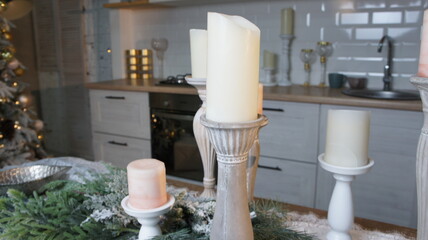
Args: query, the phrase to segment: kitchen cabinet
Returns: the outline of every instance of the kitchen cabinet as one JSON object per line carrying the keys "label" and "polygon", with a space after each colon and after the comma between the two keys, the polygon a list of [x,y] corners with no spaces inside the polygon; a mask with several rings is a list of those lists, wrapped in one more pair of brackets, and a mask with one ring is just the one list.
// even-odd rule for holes
{"label": "kitchen cabinet", "polygon": [[[371,111],[371,131],[369,142],[369,157],[373,159],[375,164],[369,173],[356,177],[352,184],[355,212],[356,216],[404,226],[416,227],[416,184],[415,180],[416,150],[418,143],[420,131],[423,121],[423,116],[422,112],[353,107],[346,107],[348,109]],[[332,191],[335,183],[332,174],[318,167],[316,208],[327,210]],[[328,109],[344,109],[345,107],[333,105],[321,105],[320,126],[326,126],[327,118]],[[319,142],[319,153],[324,152],[326,131],[325,127],[320,127]]]}
{"label": "kitchen cabinet", "polygon": [[319,108],[319,104],[298,103],[279,101],[264,101],[264,114],[269,118],[269,124],[260,130],[259,138],[260,138],[261,151],[260,166],[257,173],[255,192],[255,196],[273,199],[295,204],[311,207],[315,206],[314,205],[316,180],[316,159],[318,146]]}
{"label": "kitchen cabinet", "polygon": [[150,132],[150,121],[149,98],[148,93],[144,92],[112,91],[104,90],[90,90],[91,117],[93,136],[93,144],[95,160],[108,162],[120,167],[125,167],[132,160],[151,157]]}

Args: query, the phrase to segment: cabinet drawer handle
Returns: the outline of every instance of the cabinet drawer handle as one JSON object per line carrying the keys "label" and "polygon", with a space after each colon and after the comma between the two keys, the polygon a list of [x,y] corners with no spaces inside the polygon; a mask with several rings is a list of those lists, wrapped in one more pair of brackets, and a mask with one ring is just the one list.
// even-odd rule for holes
{"label": "cabinet drawer handle", "polygon": [[268,107],[265,108],[264,106],[263,110],[266,111],[271,111],[280,112],[284,112],[284,109],[276,108],[266,108]]}
{"label": "cabinet drawer handle", "polygon": [[272,170],[278,171],[282,171],[282,169],[277,166],[275,167],[268,166],[262,165],[259,164],[258,167],[261,168]]}
{"label": "cabinet drawer handle", "polygon": [[114,141],[108,141],[109,144],[117,145],[122,146],[128,146],[128,144],[127,143],[123,143]]}
{"label": "cabinet drawer handle", "polygon": [[123,100],[126,98],[122,96],[107,96],[104,98],[108,99]]}

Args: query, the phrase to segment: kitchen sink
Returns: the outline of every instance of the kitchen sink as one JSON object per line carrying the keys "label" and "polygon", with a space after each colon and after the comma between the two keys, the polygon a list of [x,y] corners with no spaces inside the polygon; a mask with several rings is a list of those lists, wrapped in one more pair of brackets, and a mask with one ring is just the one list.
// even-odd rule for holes
{"label": "kitchen sink", "polygon": [[418,92],[409,90],[407,91],[389,91],[381,90],[361,89],[346,89],[342,91],[343,94],[351,96],[367,98],[379,99],[392,100],[419,100],[420,96]]}

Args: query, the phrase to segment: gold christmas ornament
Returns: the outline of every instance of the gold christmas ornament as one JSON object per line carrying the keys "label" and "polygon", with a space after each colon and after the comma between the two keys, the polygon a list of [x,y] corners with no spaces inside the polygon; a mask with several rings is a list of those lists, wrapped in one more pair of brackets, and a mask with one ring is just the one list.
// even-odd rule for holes
{"label": "gold christmas ornament", "polygon": [[7,1],[1,0],[0,1],[0,12],[2,13],[6,11],[8,6],[6,2]]}
{"label": "gold christmas ornament", "polygon": [[9,32],[4,32],[3,34],[3,38],[8,41],[11,41],[12,39],[13,38],[11,33]]}
{"label": "gold christmas ornament", "polygon": [[25,72],[25,70],[23,68],[19,67],[13,70],[13,72],[14,72],[16,76],[22,76]]}
{"label": "gold christmas ornament", "polygon": [[28,94],[21,94],[20,96],[19,94],[18,101],[25,107],[29,107],[27,106],[31,105],[31,96],[27,95]]}
{"label": "gold christmas ornament", "polygon": [[38,135],[38,139],[41,140],[44,138],[43,135]]}
{"label": "gold christmas ornament", "polygon": [[12,85],[13,87],[17,87],[18,85],[18,83],[17,82],[13,82]]}

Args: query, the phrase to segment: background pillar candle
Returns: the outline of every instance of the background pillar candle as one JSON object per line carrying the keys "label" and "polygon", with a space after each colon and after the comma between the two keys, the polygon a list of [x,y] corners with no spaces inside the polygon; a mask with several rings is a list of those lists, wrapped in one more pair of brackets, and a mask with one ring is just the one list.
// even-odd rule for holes
{"label": "background pillar candle", "polygon": [[208,40],[207,95],[207,110],[206,115],[208,119],[218,122],[235,122],[248,121],[257,119],[257,96],[259,76],[260,32],[259,28],[247,20],[239,16],[232,16],[210,12],[208,14]]}
{"label": "background pillar candle", "polygon": [[199,29],[190,29],[190,36],[191,58],[192,78],[207,78],[207,31]]}
{"label": "background pillar candle", "polygon": [[166,183],[166,172],[164,163],[155,159],[142,159],[136,160],[128,164],[127,168],[129,199],[129,204],[136,209],[152,209],[163,205],[167,202]]}
{"label": "background pillar candle", "polygon": [[275,57],[274,53],[270,52],[271,51],[264,50],[263,55],[263,68],[275,69]]}
{"label": "background pillar candle", "polygon": [[419,60],[418,73],[417,75],[421,77],[428,77],[428,10],[425,10],[424,13],[422,29],[421,34],[421,40],[420,55]]}
{"label": "background pillar candle", "polygon": [[286,34],[293,35],[294,33],[294,10],[291,8],[286,8],[281,10],[281,34]]}
{"label": "background pillar candle", "polygon": [[325,161],[330,164],[343,167],[360,167],[368,164],[368,144],[370,129],[370,112],[366,111],[342,110],[329,110],[328,114],[327,131],[325,157]]}

